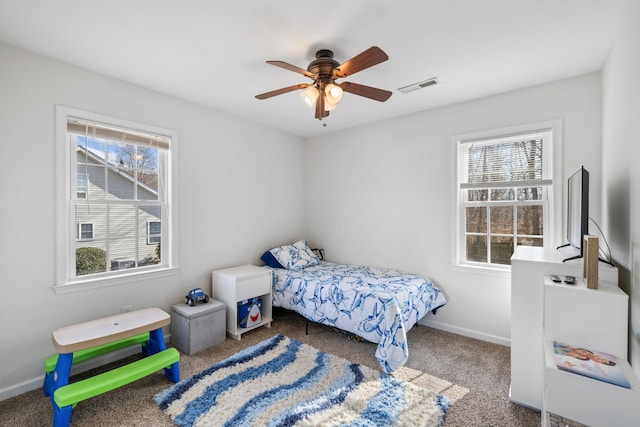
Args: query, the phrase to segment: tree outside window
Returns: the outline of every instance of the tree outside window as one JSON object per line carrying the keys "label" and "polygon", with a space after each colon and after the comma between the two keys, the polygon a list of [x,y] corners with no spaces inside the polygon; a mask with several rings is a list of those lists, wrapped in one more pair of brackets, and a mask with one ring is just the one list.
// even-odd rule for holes
{"label": "tree outside window", "polygon": [[550,233],[548,229],[549,191],[551,184],[551,166],[552,132],[548,130],[466,141],[458,141],[458,203],[460,223],[458,259],[461,264],[494,266],[509,265],[515,247],[519,245],[544,246],[549,238]]}

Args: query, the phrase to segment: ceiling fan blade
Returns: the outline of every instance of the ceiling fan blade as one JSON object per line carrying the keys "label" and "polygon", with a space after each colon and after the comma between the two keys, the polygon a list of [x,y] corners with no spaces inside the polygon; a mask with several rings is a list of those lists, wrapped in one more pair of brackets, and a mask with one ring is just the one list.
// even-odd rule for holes
{"label": "ceiling fan blade", "polygon": [[290,92],[295,90],[304,89],[309,86],[311,85],[308,84],[297,84],[299,85],[295,85],[279,89],[261,94],[254,96],[258,99],[263,100],[275,96]]}
{"label": "ceiling fan blade", "polygon": [[334,78],[341,78],[352,75],[369,67],[376,65],[389,59],[387,54],[378,47],[374,46],[361,53],[340,65],[333,70],[333,74]]}
{"label": "ceiling fan blade", "polygon": [[266,61],[266,63],[277,66],[281,68],[289,70],[303,75],[310,78],[314,79],[318,76],[309,71],[293,65],[282,61],[277,61],[269,60],[271,61]]}
{"label": "ceiling fan blade", "polygon": [[344,82],[340,84],[344,92],[347,92],[381,102],[384,102],[390,98],[393,92],[385,90],[372,87],[355,83],[348,82]]}

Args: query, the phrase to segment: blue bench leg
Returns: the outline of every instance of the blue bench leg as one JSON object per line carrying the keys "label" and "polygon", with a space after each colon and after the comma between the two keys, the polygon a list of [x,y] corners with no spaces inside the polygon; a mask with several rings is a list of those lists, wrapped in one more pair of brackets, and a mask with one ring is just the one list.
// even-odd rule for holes
{"label": "blue bench leg", "polygon": [[[147,356],[157,353],[166,349],[162,328],[160,328],[150,331],[150,338],[148,342],[143,346],[143,353]],[[178,361],[169,367],[164,369],[165,374],[171,381],[175,383],[179,382],[180,378],[179,368]]]}
{"label": "blue bench leg", "polygon": [[45,373],[44,381],[43,386],[43,392],[45,396],[49,397],[53,386],[53,372],[49,373]]}
{"label": "blue bench leg", "polygon": [[49,397],[52,405],[54,417],[53,422],[53,427],[66,427],[69,425],[70,421],[72,406],[68,406],[63,408],[59,408],[54,399],[54,393],[59,388],[67,385],[69,381],[70,372],[73,359],[73,353],[68,353],[64,354],[59,354],[55,369],[51,372],[45,375],[43,387],[44,394]]}
{"label": "blue bench leg", "polygon": [[50,397],[53,404],[53,395],[56,389],[57,389],[68,384],[70,373],[73,357],[73,353],[69,353],[65,354],[60,354],[57,361],[55,370],[45,375],[43,386],[44,395]]}
{"label": "blue bench leg", "polygon": [[53,427],[65,427],[69,426],[70,422],[72,407],[71,405],[62,408],[58,408],[54,402],[53,410],[54,414]]}
{"label": "blue bench leg", "polygon": [[166,349],[162,328],[159,328],[154,330],[150,331],[150,339],[146,344],[142,346],[143,353],[146,357],[157,353]]}
{"label": "blue bench leg", "polygon": [[169,368],[165,368],[164,370],[166,377],[174,383],[176,383],[180,381],[179,363],[177,362],[172,364]]}

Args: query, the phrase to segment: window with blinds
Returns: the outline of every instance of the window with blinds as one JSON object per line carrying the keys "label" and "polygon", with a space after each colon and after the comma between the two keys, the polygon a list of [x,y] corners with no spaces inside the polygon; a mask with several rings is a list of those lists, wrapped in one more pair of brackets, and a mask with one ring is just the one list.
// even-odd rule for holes
{"label": "window with blinds", "polygon": [[552,154],[553,135],[551,129],[521,134],[458,141],[458,211],[459,222],[458,261],[462,264],[505,266],[510,264],[510,259],[516,245],[544,246],[549,236],[548,220],[550,209],[549,190],[552,186]]}
{"label": "window with blinds", "polygon": [[171,179],[171,155],[174,133],[157,128],[60,107],[58,113],[59,138],[63,140],[64,154],[58,154],[59,174],[65,173],[67,187],[59,190],[60,203],[64,206],[65,222],[59,224],[59,238],[63,241],[65,260],[59,260],[58,286],[90,280],[94,281],[172,267],[171,231],[172,215],[169,186]]}

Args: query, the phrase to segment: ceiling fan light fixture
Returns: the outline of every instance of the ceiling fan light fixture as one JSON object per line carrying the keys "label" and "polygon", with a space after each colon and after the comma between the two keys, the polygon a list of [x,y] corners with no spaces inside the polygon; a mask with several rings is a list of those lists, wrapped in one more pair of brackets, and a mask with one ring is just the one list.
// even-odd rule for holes
{"label": "ceiling fan light fixture", "polygon": [[331,111],[338,107],[338,102],[330,102],[327,95],[327,97],[325,97],[325,101],[324,106],[325,111]]}
{"label": "ceiling fan light fixture", "polygon": [[302,92],[301,91],[301,96],[304,101],[306,105],[310,107],[314,105],[315,102],[319,95],[319,93],[318,89],[314,86],[310,86]]}
{"label": "ceiling fan light fixture", "polygon": [[326,85],[325,89],[326,99],[327,102],[333,104],[338,104],[342,98],[343,94],[343,89],[339,86],[335,84],[331,83]]}

